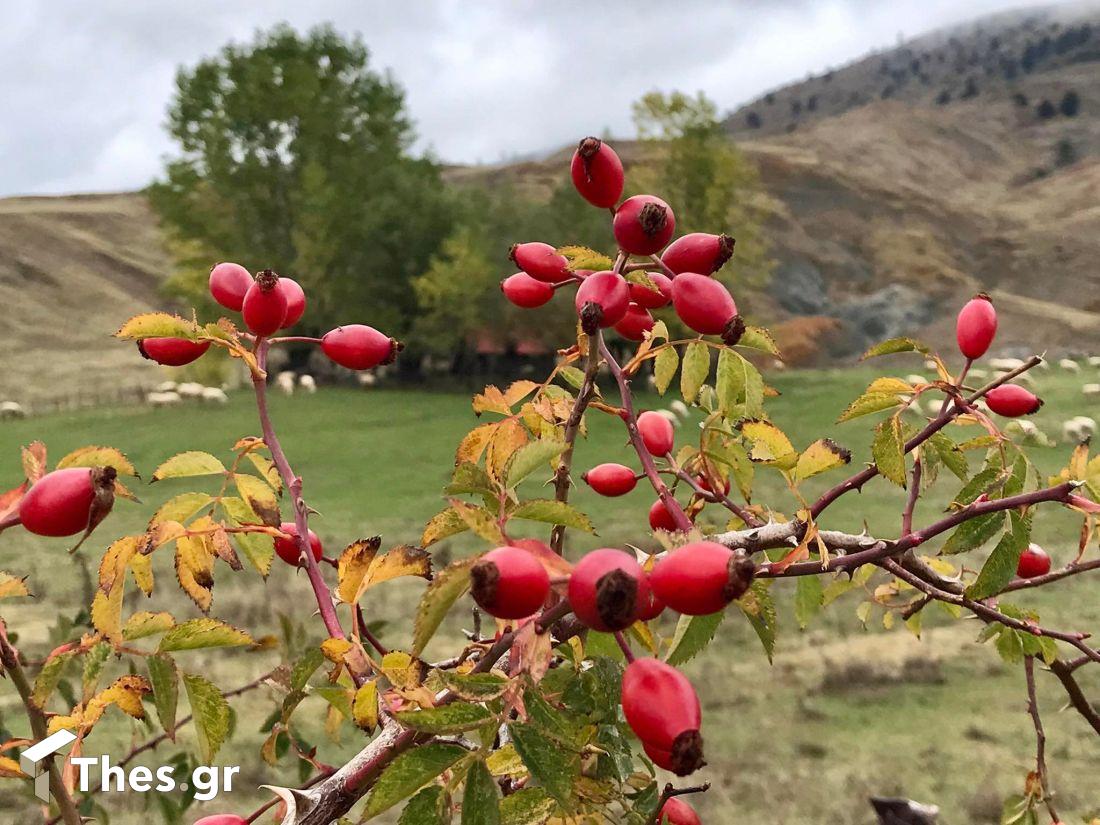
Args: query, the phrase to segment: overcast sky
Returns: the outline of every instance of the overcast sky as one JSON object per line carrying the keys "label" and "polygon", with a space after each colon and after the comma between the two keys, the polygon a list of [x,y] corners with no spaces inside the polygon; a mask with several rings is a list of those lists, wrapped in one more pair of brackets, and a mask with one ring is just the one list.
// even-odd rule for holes
{"label": "overcast sky", "polygon": [[162,127],[176,69],[215,53],[227,40],[249,41],[255,30],[285,20],[300,29],[328,20],[344,31],[361,33],[372,51],[373,66],[390,68],[405,87],[422,148],[452,162],[490,162],[564,145],[587,133],[632,134],[629,103],[650,89],[702,90],[728,110],[766,90],[843,63],[897,40],[993,11],[1021,6],[1021,0],[842,0],[523,0],[309,0],[188,0],[14,0],[0,3],[0,195],[136,189],[157,176],[164,157],[174,150]]}

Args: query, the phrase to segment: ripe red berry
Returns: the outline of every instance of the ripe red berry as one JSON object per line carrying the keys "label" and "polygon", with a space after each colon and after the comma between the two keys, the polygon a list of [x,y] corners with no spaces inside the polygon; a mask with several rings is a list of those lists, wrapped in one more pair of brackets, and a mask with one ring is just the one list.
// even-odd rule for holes
{"label": "ripe red berry", "polygon": [[649,311],[635,303],[630,303],[627,312],[621,320],[614,325],[614,329],[626,339],[634,341],[643,341],[646,333],[653,329],[655,322]]}
{"label": "ripe red berry", "polygon": [[658,825],[702,825],[702,821],[698,815],[692,807],[678,798],[672,797],[667,800],[662,807]]}
{"label": "ripe red berry", "polygon": [[663,200],[651,195],[638,195],[627,199],[616,211],[613,221],[613,232],[620,248],[629,254],[638,255],[651,255],[659,251],[667,244],[675,229],[675,218],[673,212]]}
{"label": "ripe red berry", "polygon": [[287,308],[285,316],[280,328],[286,329],[296,324],[304,314],[306,307],[306,296],[302,287],[295,281],[289,278],[281,277],[278,282],[278,287],[283,293],[287,302]]}
{"label": "ripe red berry", "polygon": [[553,246],[539,241],[512,245],[509,257],[513,262],[534,279],[548,283],[555,283],[568,279],[571,275],[566,258],[557,252]]}
{"label": "ripe red berry", "polygon": [[518,272],[501,281],[501,290],[508,301],[521,308],[537,308],[549,302],[554,297],[554,288],[547,283],[537,280],[524,272]]}
{"label": "ripe red berry", "polygon": [[583,323],[585,307],[590,303],[600,307],[598,326],[606,328],[618,323],[626,314],[629,306],[630,291],[627,283],[621,275],[610,271],[595,272],[583,280],[578,289],[575,298],[576,309]]}
{"label": "ripe red berry", "polygon": [[664,610],[666,606],[662,600],[653,592],[651,586],[648,601],[640,607],[636,620],[647,622],[657,618]]}
{"label": "ripe red berry", "polygon": [[640,608],[649,605],[649,582],[642,568],[630,554],[614,549],[604,548],[589,552],[575,566],[569,578],[568,596],[575,615],[588,627],[603,632],[622,630],[634,623]]}
{"label": "ripe red berry", "polygon": [[471,592],[478,605],[492,616],[503,619],[520,619],[534,614],[542,607],[549,593],[550,583],[548,573],[540,561],[531,553],[519,547],[501,546],[483,555],[471,569]]}
{"label": "ripe red berry", "polygon": [[992,342],[997,330],[997,315],[991,299],[987,294],[981,293],[966,303],[958,314],[956,332],[958,346],[963,355],[969,359],[976,359],[985,354]]}
{"label": "ripe red berry", "polygon": [[647,753],[652,749],[660,754],[663,762],[665,752],[669,756],[664,766],[680,775],[687,775],[703,765],[703,743],[701,733],[701,708],[697,694],[685,676],[673,667],[654,658],[638,658],[628,665],[622,677],[621,702],[626,722],[647,748]]}
{"label": "ripe red berry", "polygon": [[[696,483],[700,488],[709,493],[714,493],[714,488],[710,479],[705,475],[700,475],[695,478]],[[721,480],[722,495],[728,495],[731,487],[729,478]]]}
{"label": "ripe red berry", "polygon": [[211,341],[191,341],[186,339],[166,337],[148,338],[137,343],[140,354],[145,358],[167,366],[183,366],[196,360],[204,354],[211,345]]}
{"label": "ripe red berry", "polygon": [[248,825],[247,820],[239,816],[231,814],[216,814],[204,817],[194,823],[194,825]]}
{"label": "ripe red berry", "polygon": [[1032,578],[1045,575],[1051,571],[1051,559],[1047,552],[1037,544],[1032,543],[1022,553],[1018,562],[1017,575],[1021,578]]}
{"label": "ripe red berry", "polygon": [[651,507],[648,516],[651,529],[656,530],[660,529],[671,532],[676,532],[679,528],[676,521],[660,499],[658,498]]}
{"label": "ripe red berry", "polygon": [[1004,384],[989,391],[985,396],[985,400],[991,411],[1005,417],[1019,417],[1037,412],[1043,404],[1042,400],[1023,387],[1015,384]]}
{"label": "ripe red berry", "polygon": [[579,194],[593,205],[602,208],[612,208],[622,195],[624,184],[624,174],[621,160],[611,147],[594,137],[587,137],[581,140],[571,162],[571,175],[573,183]]}
{"label": "ripe red berry", "polygon": [[212,296],[219,304],[233,311],[241,311],[245,295],[253,283],[253,278],[247,269],[235,263],[224,262],[216,265],[211,268],[209,279],[209,290]]}
{"label": "ripe red berry", "polygon": [[649,309],[659,308],[667,305],[671,300],[672,280],[662,273],[646,273],[647,277],[653,282],[657,289],[655,290],[641,284],[631,282],[629,286],[631,300],[640,306]]}
{"label": "ripe red berry", "polygon": [[679,318],[690,328],[702,334],[725,335],[738,315],[736,304],[725,286],[711,277],[694,273],[685,273],[678,276],[673,280],[672,299],[674,308]]}
{"label": "ripe red berry", "polygon": [[685,545],[673,551],[658,561],[650,575],[650,580],[655,593],[672,609],[686,615],[705,615],[720,611],[729,603],[743,595],[753,581],[754,565],[742,551],[735,552],[716,542],[702,541]]}
{"label": "ripe red berry", "polygon": [[674,445],[674,428],[671,421],[656,411],[647,411],[640,414],[637,421],[637,426],[645,447],[653,456],[664,456],[672,452]]}
{"label": "ripe red berry", "polygon": [[[275,553],[286,563],[292,566],[299,566],[301,562],[301,556],[296,522],[283,522],[279,528],[281,532],[288,534],[290,538],[275,538]],[[308,529],[308,534],[310,547],[315,560],[319,561],[323,554],[322,542],[312,529]]]}
{"label": "ripe red berry", "polygon": [[287,313],[287,299],[285,293],[278,287],[279,277],[273,270],[264,270],[256,274],[255,280],[246,293],[242,309],[243,318],[250,331],[257,336],[267,336],[277,331],[282,325]]}
{"label": "ripe red berry", "polygon": [[709,275],[717,271],[732,257],[735,243],[734,239],[727,235],[716,235],[704,233],[690,233],[679,238],[669,245],[662,255],[662,262],[677,275],[687,272]]}
{"label": "ripe red berry", "polygon": [[594,467],[582,475],[582,479],[597,493],[604,496],[613,497],[624,495],[634,489],[638,480],[635,472],[632,468],[616,463],[604,463]]}
{"label": "ripe red berry", "polygon": [[369,369],[379,365],[391,363],[403,347],[400,343],[371,327],[359,324],[352,324],[335,328],[322,336],[321,347],[326,356],[335,363],[350,369],[359,370]]}
{"label": "ripe red berry", "polygon": [[113,501],[116,472],[112,467],[96,468],[65,468],[48,473],[33,484],[20,502],[19,517],[24,528],[33,534],[51,537],[59,537],[75,535],[93,527],[110,511]]}

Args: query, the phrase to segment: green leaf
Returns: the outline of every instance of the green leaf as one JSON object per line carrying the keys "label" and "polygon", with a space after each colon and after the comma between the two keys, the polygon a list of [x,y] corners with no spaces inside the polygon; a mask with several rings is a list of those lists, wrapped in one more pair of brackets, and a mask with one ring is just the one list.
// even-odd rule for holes
{"label": "green leaf", "polygon": [[154,655],[147,658],[147,664],[154,703],[158,717],[165,732],[174,740],[179,687],[178,682],[178,670],[173,659],[166,655]]}
{"label": "green leaf", "polygon": [[213,502],[213,497],[206,493],[198,492],[185,492],[173,497],[164,503],[156,512],[150,521],[151,525],[169,521],[184,523],[196,515],[203,509]]}
{"label": "green leaf", "polygon": [[405,799],[433,780],[469,753],[462,746],[440,743],[430,743],[405,752],[397,756],[380,775],[369,797],[364,814],[364,818],[372,817]]}
{"label": "green leaf", "polygon": [[463,702],[453,702],[442,706],[413,711],[400,711],[394,714],[398,721],[406,727],[422,732],[437,735],[448,735],[475,729],[492,719],[493,715],[484,706]]}
{"label": "green leaf", "polygon": [[172,337],[196,340],[199,333],[198,327],[191,321],[178,316],[162,312],[154,312],[139,315],[131,318],[115,333],[115,337],[125,340],[139,340],[152,337]]}
{"label": "green leaf", "polygon": [[553,524],[557,524],[595,534],[595,530],[590,518],[566,503],[554,500],[544,499],[534,499],[522,502],[510,513],[511,517]]}
{"label": "green leaf", "polygon": [[291,691],[302,690],[316,671],[326,661],[320,647],[309,647],[295,663],[290,673],[290,683]]}
{"label": "green leaf", "polygon": [[560,455],[566,448],[566,442],[555,439],[540,439],[522,447],[514,453],[510,460],[506,475],[506,488],[512,489],[541,467],[546,468],[550,460]]}
{"label": "green leaf", "polygon": [[479,759],[472,764],[466,776],[462,808],[461,825],[500,825],[500,797],[497,786],[484,761]]}
{"label": "green leaf", "polygon": [[860,361],[875,357],[884,355],[909,352],[917,352],[923,354],[927,354],[931,351],[926,345],[914,339],[906,337],[898,337],[880,343],[870,348],[862,355]]}
{"label": "green leaf", "polygon": [[448,507],[430,519],[422,534],[420,545],[426,548],[441,540],[464,532],[470,529],[468,524],[453,507]]}
{"label": "green leaf", "polygon": [[570,271],[582,270],[603,271],[610,270],[613,265],[612,260],[606,256],[587,247],[576,245],[571,245],[558,248],[557,252],[567,258]]}
{"label": "green leaf", "polygon": [[972,599],[979,600],[995,595],[1013,579],[1022,553],[1027,547],[1030,540],[1031,519],[1013,511],[1008,518],[1008,528],[987,559],[975,581],[967,588],[966,595]]}
{"label": "green leaf", "polygon": [[66,652],[50,658],[41,668],[33,686],[32,699],[37,707],[44,709],[50,697],[56,689],[64,672],[66,666],[76,654],[72,652]]}
{"label": "green leaf", "polygon": [[683,357],[683,362],[681,372],[681,393],[686,403],[692,403],[696,400],[701,386],[705,382],[710,370],[710,355],[708,346],[700,342],[695,342],[686,346]]}
{"label": "green leaf", "polygon": [[906,488],[906,467],[904,449],[904,438],[900,418],[895,415],[876,426],[876,433],[872,446],[872,454],[876,465],[882,475],[902,488]]}
{"label": "green leaf", "polygon": [[962,481],[966,481],[969,473],[968,461],[965,454],[951,438],[942,433],[936,433],[930,437],[929,443],[935,451],[941,462],[955,475]]}
{"label": "green leaf", "polygon": [[1023,645],[1020,637],[1017,631],[1007,628],[1005,628],[997,638],[996,647],[1003,660],[1011,664],[1018,664],[1022,662],[1024,657]]}
{"label": "green leaf", "polygon": [[995,463],[991,463],[975,475],[960,491],[954,498],[954,502],[964,505],[972,503],[980,495],[989,491],[1002,476],[1001,467]]}
{"label": "green leaf", "polygon": [[122,631],[123,638],[128,641],[135,640],[166,632],[175,626],[175,619],[168,612],[139,612],[131,615],[125,624]]}
{"label": "green leaf", "polygon": [[93,693],[111,650],[111,646],[101,642],[95,646],[85,654],[82,678],[82,687],[86,696]]}
{"label": "green leaf", "polygon": [[440,675],[445,686],[453,693],[461,698],[471,701],[487,701],[497,698],[503,694],[509,683],[507,679],[495,673],[473,673],[463,674],[452,671],[441,671]]}
{"label": "green leaf", "polygon": [[796,619],[802,629],[806,628],[810,622],[822,609],[824,601],[824,590],[819,576],[799,576],[797,583],[794,607]]}
{"label": "green leaf", "polygon": [[670,345],[659,351],[654,360],[654,367],[655,387],[660,395],[664,395],[679,366],[679,357],[674,347]]}
{"label": "green leaf", "polygon": [[412,797],[404,809],[398,821],[398,825],[448,825],[451,821],[448,810],[445,814],[444,809],[446,803],[445,790],[441,785],[432,785],[422,790]]}
{"label": "green leaf", "polygon": [[241,646],[254,644],[253,639],[245,632],[213,618],[198,618],[180,624],[168,631],[162,639],[157,652],[167,652],[208,648]]}
{"label": "green leaf", "polygon": [[454,602],[466,592],[470,584],[470,570],[477,558],[468,558],[453,563],[436,574],[424,593],[418,606],[414,621],[413,654],[419,655],[430,640]]}
{"label": "green leaf", "polygon": [[579,773],[579,757],[543,734],[534,726],[529,724],[511,723],[509,728],[516,751],[533,777],[563,806],[567,805],[572,790],[572,778]]}
{"label": "green leaf", "polygon": [[226,473],[226,469],[220,460],[211,454],[200,451],[186,451],[170,458],[161,464],[152,475],[151,482],[155,482],[163,479],[221,474]]}
{"label": "green leaf", "polygon": [[233,479],[240,496],[259,517],[261,522],[269,526],[278,527],[282,522],[279,510],[277,497],[275,491],[263,480],[255,476],[238,472],[233,474]]}
{"label": "green leaf", "polygon": [[559,369],[560,377],[573,387],[578,390],[583,387],[585,374],[582,370],[572,366],[564,366]]}
{"label": "green leaf", "polygon": [[726,616],[724,610],[711,614],[698,616],[680,615],[666,660],[670,665],[677,666],[690,660],[707,646],[715,635],[719,626]]}
{"label": "green leaf", "polygon": [[759,638],[762,644],[770,663],[773,659],[777,627],[777,613],[774,602],[770,593],[770,583],[763,580],[757,580],[751,585],[750,590],[736,602],[749,621]]}
{"label": "green leaf", "polygon": [[483,495],[493,491],[493,484],[487,473],[478,465],[469,461],[462,461],[456,467],[452,476],[452,481],[444,490],[445,495],[470,494]]}
{"label": "green leaf", "polygon": [[184,673],[182,677],[191,708],[200,751],[204,764],[213,764],[213,760],[228,734],[231,713],[229,705],[218,688],[202,676]]}
{"label": "green leaf", "polygon": [[777,357],[781,357],[780,351],[770,331],[765,328],[749,325],[745,330],[736,346],[747,347],[763,351]]}
{"label": "green leaf", "polygon": [[1002,529],[1005,517],[1003,512],[995,512],[979,516],[963,523],[954,531],[945,544],[941,552],[946,555],[956,554],[975,549],[983,545],[991,539]]}
{"label": "green leaf", "polygon": [[501,825],[543,825],[555,810],[556,804],[552,798],[541,788],[524,788],[504,798],[500,805]]}
{"label": "green leaf", "polygon": [[866,392],[850,404],[837,420],[838,424],[898,406],[901,402],[898,394],[890,392]]}
{"label": "green leaf", "polygon": [[320,696],[346,719],[353,719],[352,701],[353,697],[348,689],[335,685],[310,686],[308,693]]}

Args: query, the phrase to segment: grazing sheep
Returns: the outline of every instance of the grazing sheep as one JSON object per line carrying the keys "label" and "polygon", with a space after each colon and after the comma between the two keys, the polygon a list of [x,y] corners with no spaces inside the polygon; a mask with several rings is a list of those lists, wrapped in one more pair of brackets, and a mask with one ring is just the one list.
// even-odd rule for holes
{"label": "grazing sheep", "polygon": [[969,377],[973,379],[979,380],[983,380],[987,379],[989,375],[988,371],[981,369],[971,369],[969,373]]}
{"label": "grazing sheep", "polygon": [[26,418],[27,414],[26,410],[17,402],[9,401],[0,402],[0,419]]}
{"label": "grazing sheep", "polygon": [[295,385],[295,373],[291,371],[284,371],[277,374],[275,383],[278,389],[284,394],[289,396],[293,394]]}
{"label": "grazing sheep", "polygon": [[928,379],[921,375],[917,374],[910,374],[905,377],[906,382],[913,385],[920,385],[929,383]]}
{"label": "grazing sheep", "polygon": [[1013,382],[1026,386],[1033,387],[1035,383],[1034,377],[1028,373],[1022,373],[1013,378]]}
{"label": "grazing sheep", "polygon": [[1083,393],[1086,397],[1091,397],[1100,396],[1100,383],[1088,383],[1083,385],[1082,389]]}
{"label": "grazing sheep", "polygon": [[1044,446],[1052,446],[1052,442],[1042,433],[1034,422],[1024,419],[1011,421],[1005,428],[1005,433],[1019,433],[1025,443],[1034,444]]}
{"label": "grazing sheep", "polygon": [[201,399],[204,403],[211,403],[224,404],[228,403],[228,397],[224,390],[214,387],[205,387],[202,394]]}
{"label": "grazing sheep", "polygon": [[1100,356],[1090,356],[1087,358],[1087,362],[1090,367],[1100,367]]}
{"label": "grazing sheep", "polygon": [[369,388],[376,386],[377,382],[377,376],[372,372],[361,372],[357,374],[357,379],[360,387]]}
{"label": "grazing sheep", "polygon": [[664,409],[655,410],[655,412],[668,420],[677,428],[681,426],[681,422],[678,416],[670,410]]}
{"label": "grazing sheep", "polygon": [[670,409],[679,417],[683,420],[685,420],[690,416],[690,412],[687,406],[681,400],[675,400],[670,405]]}
{"label": "grazing sheep", "polygon": [[999,372],[1008,372],[1019,368],[1024,365],[1024,361],[1014,358],[996,358],[989,361],[990,368]]}
{"label": "grazing sheep", "polygon": [[1063,423],[1062,430],[1062,437],[1065,442],[1077,444],[1090,438],[1095,434],[1097,427],[1096,420],[1085,416],[1078,416]]}
{"label": "grazing sheep", "polygon": [[170,391],[164,392],[151,392],[146,395],[145,400],[148,405],[155,408],[172,406],[180,404],[182,400],[182,396],[178,392]]}
{"label": "grazing sheep", "polygon": [[315,393],[317,389],[316,382],[313,376],[309,374],[303,374],[299,376],[299,387],[309,394]]}
{"label": "grazing sheep", "polygon": [[205,389],[203,385],[195,382],[186,382],[178,385],[176,392],[182,398],[201,399],[204,388]]}
{"label": "grazing sheep", "polygon": [[1041,369],[1046,370],[1050,370],[1050,365],[1049,361],[1045,358],[1041,358],[1036,366]]}
{"label": "grazing sheep", "polygon": [[160,393],[169,392],[176,392],[178,388],[178,383],[173,381],[166,381],[159,384],[154,388],[154,392]]}
{"label": "grazing sheep", "polygon": [[1058,361],[1058,366],[1067,372],[1078,373],[1080,372],[1080,364],[1072,359],[1064,358]]}
{"label": "grazing sheep", "polygon": [[924,368],[935,372],[938,368],[936,361],[929,359],[924,360]]}

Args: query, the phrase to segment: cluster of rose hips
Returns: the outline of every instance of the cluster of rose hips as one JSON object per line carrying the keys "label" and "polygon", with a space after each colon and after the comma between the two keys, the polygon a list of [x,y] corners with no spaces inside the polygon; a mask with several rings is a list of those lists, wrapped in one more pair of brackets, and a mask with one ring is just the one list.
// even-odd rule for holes
{"label": "cluster of rose hips", "polygon": [[730,344],[739,339],[744,328],[735,303],[725,286],[711,276],[731,258],[735,242],[730,236],[701,233],[688,234],[669,244],[675,229],[675,217],[668,204],[654,195],[635,195],[618,204],[625,184],[622,163],[611,147],[592,136],[581,141],[571,161],[572,180],[578,192],[594,206],[613,210],[612,229],[619,248],[625,256],[651,257],[658,271],[646,273],[649,283],[632,283],[619,271],[571,270],[568,259],[549,244],[538,242],[515,244],[509,257],[521,270],[500,283],[505,297],[518,307],[535,308],[550,302],[558,288],[576,284],[575,308],[586,328],[612,328],[628,340],[641,341],[655,323],[650,311],[671,304],[682,323],[700,334],[720,335]]}
{"label": "cluster of rose hips", "polygon": [[[209,291],[214,300],[225,308],[241,313],[246,328],[257,338],[265,338],[296,325],[304,314],[306,307],[306,293],[296,281],[279,275],[271,270],[262,270],[254,276],[237,263],[223,262],[212,267],[209,278]],[[325,334],[319,341],[326,356],[336,364],[355,370],[363,370],[392,362],[402,347],[398,342],[375,329],[365,325],[354,324],[337,327]],[[144,339],[138,343],[139,350],[145,357],[167,366],[182,366],[198,359],[209,349],[210,342],[165,337]]]}

